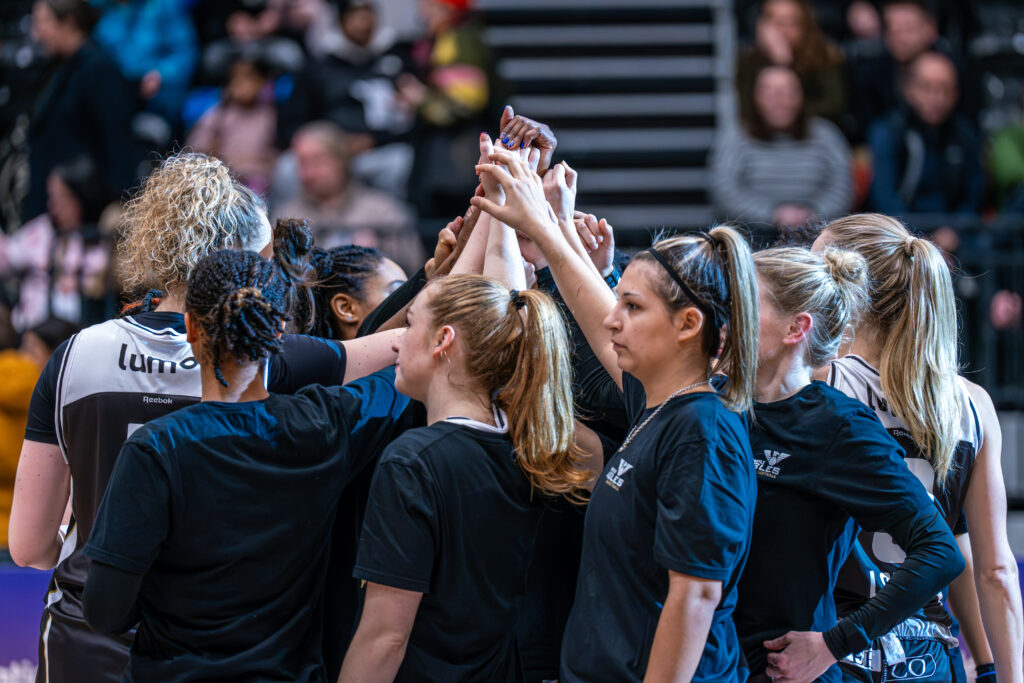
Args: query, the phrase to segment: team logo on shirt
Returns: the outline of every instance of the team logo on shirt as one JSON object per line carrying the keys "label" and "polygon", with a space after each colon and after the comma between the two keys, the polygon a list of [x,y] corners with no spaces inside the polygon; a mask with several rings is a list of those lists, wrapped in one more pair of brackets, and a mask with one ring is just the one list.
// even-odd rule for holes
{"label": "team logo on shirt", "polygon": [[618,491],[624,482],[624,475],[634,466],[620,458],[618,465],[610,468],[606,474],[606,483],[614,489]]}
{"label": "team logo on shirt", "polygon": [[754,458],[756,473],[775,479],[780,473],[779,463],[783,460],[790,457],[790,454],[766,449],[763,451],[764,459]]}

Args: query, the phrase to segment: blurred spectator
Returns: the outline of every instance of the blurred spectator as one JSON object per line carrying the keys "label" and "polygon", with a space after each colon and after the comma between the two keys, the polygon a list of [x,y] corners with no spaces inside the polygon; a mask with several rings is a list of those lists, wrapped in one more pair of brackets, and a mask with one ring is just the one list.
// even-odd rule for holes
{"label": "blurred spectator", "polygon": [[182,108],[198,57],[198,47],[194,27],[180,0],[105,0],[96,3],[104,12],[96,28],[96,40],[114,56],[126,78],[137,85],[139,95],[145,102],[147,111],[157,114],[173,128],[179,122]]}
{"label": "blurred spectator", "polygon": [[415,158],[408,194],[422,216],[447,217],[461,214],[477,183],[473,170],[478,154],[478,138],[480,131],[489,130],[500,113],[487,110],[495,89],[491,55],[482,38],[482,30],[469,13],[471,0],[419,0],[419,7],[427,28],[428,36],[414,46],[412,57],[416,75],[404,74],[398,81],[400,98],[417,111],[417,125],[414,132]]}
{"label": "blurred spectator", "polygon": [[298,130],[292,140],[292,150],[296,159],[301,187],[301,197],[273,209],[273,218],[288,217],[305,218],[312,228],[317,246],[327,249],[351,243],[366,246],[375,246],[410,272],[420,267],[426,258],[419,236],[412,229],[412,217],[405,207],[387,194],[366,187],[350,176],[351,153],[348,147],[345,133],[334,123],[324,121],[307,124]]}
{"label": "blurred spectator", "polygon": [[940,36],[936,18],[924,0],[889,0],[883,7],[885,49],[875,54],[865,54],[850,65],[850,100],[853,119],[856,123],[855,139],[861,140],[871,125],[903,102],[903,82],[908,65],[927,50],[945,53],[960,70],[959,62],[948,42]]}
{"label": "blurred spectator", "polygon": [[838,48],[825,37],[814,18],[814,11],[808,0],[767,0],[762,6],[756,25],[756,42],[739,60],[737,79],[741,118],[749,119],[753,106],[754,78],[765,65],[790,66],[799,76],[803,84],[805,105],[808,115],[837,121],[846,109],[844,84],[841,67],[842,58]]}
{"label": "blurred spectator", "polygon": [[93,162],[101,177],[105,199],[115,199],[133,183],[138,156],[128,135],[135,98],[114,62],[88,38],[98,16],[85,0],[37,0],[33,6],[31,31],[45,51],[61,60],[59,66],[40,94],[33,111],[29,136],[29,189],[22,208],[22,216],[27,219],[40,215],[46,210],[48,179],[55,166],[73,157],[86,156]]}
{"label": "blurred spectator", "polygon": [[911,213],[976,213],[980,210],[984,188],[984,172],[981,162],[982,147],[978,130],[962,115],[955,112],[959,93],[957,71],[953,62],[941,52],[927,52],[917,57],[908,67],[904,87],[906,104],[872,125],[868,136],[874,164],[874,176],[869,199],[874,210],[891,215]]}
{"label": "blurred spectator", "polygon": [[398,99],[395,81],[406,67],[395,45],[396,34],[389,27],[378,26],[375,5],[367,0],[352,0],[343,4],[338,20],[339,31],[329,53],[309,63],[297,77],[292,95],[281,109],[278,143],[283,149],[288,146],[295,131],[306,121],[327,120],[336,123],[350,135],[350,142],[359,152],[356,173],[373,184],[397,195],[404,193],[408,181],[412,158],[411,147],[396,141],[405,139],[413,121],[413,110]]}
{"label": "blurred spectator", "polygon": [[847,30],[851,39],[855,41],[881,41],[883,35],[881,18],[876,6],[867,0],[855,0],[848,5],[846,12],[846,20]]}
{"label": "blurred spectator", "polygon": [[[239,54],[257,53],[261,60],[276,69],[285,72],[294,72],[303,67],[305,59],[300,43],[306,25],[325,13],[324,0],[217,0],[217,2],[198,1],[192,13],[203,47],[202,63],[204,75],[215,80],[223,79]],[[293,21],[303,25],[293,26]]]}
{"label": "blurred spectator", "polygon": [[994,135],[989,143],[988,156],[990,174],[994,185],[996,204],[1000,211],[1006,213],[1024,213],[1024,121],[1019,125],[1007,128]]}
{"label": "blurred spectator", "polygon": [[93,163],[83,158],[56,167],[47,181],[49,195],[47,212],[29,221],[12,235],[0,235],[0,275],[16,275],[21,277],[19,301],[12,314],[15,329],[23,330],[38,324],[52,315],[88,325],[105,320],[113,305],[108,288],[111,244],[100,235],[97,221],[106,204]]}
{"label": "blurred spectator", "polygon": [[742,129],[725,132],[714,145],[709,162],[711,173],[710,195],[717,214],[726,218],[788,226],[801,225],[813,216],[831,218],[849,212],[852,195],[850,151],[846,141],[835,125],[823,119],[810,117],[805,107],[799,78],[791,68],[780,66],[765,66],[755,76],[753,107]]}
{"label": "blurred spectator", "polygon": [[3,380],[0,384],[0,555],[5,554],[8,542],[8,527],[17,467],[23,441],[30,401],[37,379],[58,345],[77,331],[76,326],[57,318],[50,318],[23,334],[20,349],[0,350],[0,376]]}
{"label": "blurred spectator", "polygon": [[387,27],[378,26],[374,4],[366,0],[351,0],[339,14],[340,35],[332,51],[322,58],[313,61],[297,76],[292,96],[282,108],[279,143],[288,146],[293,134],[303,123],[314,120],[330,120],[350,134],[366,133],[374,136],[374,144],[386,142],[393,134],[407,131],[412,120],[404,115],[396,99],[395,79],[402,73],[404,64],[395,47],[395,33]]}
{"label": "blurred spectator", "polygon": [[277,115],[269,80],[268,68],[258,60],[242,58],[232,65],[229,81],[223,91],[221,102],[205,113],[196,124],[189,135],[186,144],[196,151],[221,158],[248,187],[261,194],[268,190],[277,150],[274,145]]}

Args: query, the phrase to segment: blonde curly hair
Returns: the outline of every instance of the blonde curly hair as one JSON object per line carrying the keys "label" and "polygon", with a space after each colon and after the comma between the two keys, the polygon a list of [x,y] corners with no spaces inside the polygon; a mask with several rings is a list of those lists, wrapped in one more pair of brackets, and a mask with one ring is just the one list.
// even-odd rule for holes
{"label": "blonde curly hair", "polygon": [[200,260],[215,250],[244,246],[258,237],[267,219],[265,202],[256,194],[232,177],[227,166],[220,159],[197,153],[183,152],[166,158],[144,182],[141,188],[125,206],[122,235],[117,248],[122,279],[127,290],[153,288],[169,291],[183,288]]}

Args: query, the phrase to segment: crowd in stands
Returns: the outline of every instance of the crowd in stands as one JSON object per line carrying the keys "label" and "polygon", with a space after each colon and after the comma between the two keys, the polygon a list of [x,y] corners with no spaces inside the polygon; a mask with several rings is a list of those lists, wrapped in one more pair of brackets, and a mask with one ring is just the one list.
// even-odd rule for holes
{"label": "crowd in stands", "polygon": [[[185,147],[223,159],[246,185],[267,198],[272,216],[306,218],[323,247],[353,244],[380,248],[408,271],[422,261],[423,237],[460,212],[464,194],[476,184],[471,170],[475,136],[498,116],[502,90],[470,0],[418,0],[422,36],[413,40],[381,22],[377,0],[235,0],[214,3],[183,0],[37,0],[28,4],[34,49],[45,65],[23,98],[28,129],[4,131],[14,146],[11,192],[0,220],[0,275],[8,279],[6,298],[19,331],[53,314],[88,325],[111,315],[120,292],[110,253],[118,231],[116,203],[148,173],[160,155]],[[736,61],[737,127],[721,126],[709,159],[709,196],[718,219],[790,227],[859,210],[938,217],[925,226],[949,253],[966,244],[941,216],[994,216],[1024,210],[1024,123],[984,132],[979,125],[979,78],[965,50],[974,23],[972,12],[955,2],[767,0],[735,3],[742,47]],[[73,227],[53,213],[62,202],[81,205]],[[69,185],[68,168],[81,178]]]}
{"label": "crowd in stands", "polygon": [[[495,120],[492,95],[496,90],[491,58],[468,0],[421,0],[422,36],[401,36],[379,21],[379,6],[371,0],[235,0],[215,3],[192,0],[39,0],[25,4],[28,51],[38,65],[38,76],[10,98],[23,104],[4,117],[10,154],[4,159],[10,197],[0,222],[0,276],[5,282],[3,303],[19,333],[52,315],[87,326],[111,317],[123,295],[111,250],[118,238],[120,201],[145,178],[161,155],[188,148],[221,158],[246,185],[269,200],[271,216],[308,219],[319,243],[327,248],[348,244],[380,248],[409,270],[422,263],[425,249],[416,225],[450,217],[476,184],[471,160],[458,150],[473,147],[484,120]],[[18,129],[18,113],[28,124]]]}
{"label": "crowd in stands", "polygon": [[[930,3],[925,0],[886,0],[879,2],[824,3],[807,0],[768,0],[753,7],[739,3],[740,16],[753,15],[748,47],[738,56],[736,80],[740,125],[719,138],[710,161],[713,181],[709,192],[719,217],[797,227],[813,216],[832,218],[860,208],[898,215],[926,214],[975,216],[1020,211],[1023,176],[1020,171],[1022,124],[993,132],[988,146],[978,121],[979,75],[963,52],[963,29],[971,25],[945,3]],[[948,251],[955,251],[959,241],[946,230],[935,236]],[[826,34],[816,19],[819,9],[831,19],[832,36]],[[940,13],[955,34],[956,41],[940,32]],[[845,16],[836,19],[836,5],[845,7]]]}

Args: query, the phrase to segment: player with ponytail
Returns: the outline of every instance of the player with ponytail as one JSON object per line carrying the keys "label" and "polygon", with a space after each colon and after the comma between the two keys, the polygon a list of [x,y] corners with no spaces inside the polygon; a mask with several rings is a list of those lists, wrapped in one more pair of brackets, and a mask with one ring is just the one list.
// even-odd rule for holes
{"label": "player with ponytail", "polygon": [[[821,256],[800,248],[776,248],[754,254],[760,299],[760,332],[756,398],[750,436],[758,482],[757,506],[749,560],[739,586],[736,625],[754,683],[767,683],[769,678],[837,683],[843,678],[836,662],[910,615],[929,596],[953,579],[963,568],[955,542],[938,511],[931,508],[927,492],[902,463],[903,452],[865,405],[820,381],[812,381],[813,371],[828,365],[867,303],[867,264],[858,253],[829,247]],[[906,562],[868,602],[837,624],[833,592],[839,571],[853,544],[855,527],[887,531],[906,552]]]}
{"label": "player with ponytail", "polygon": [[398,346],[396,385],[400,391],[426,404],[428,426],[406,432],[388,447],[376,470],[363,526],[355,574],[368,582],[363,615],[343,665],[340,680],[515,680],[523,675],[512,627],[545,498],[559,497],[582,501],[589,474],[581,465],[583,454],[576,448],[568,337],[560,312],[548,295],[534,290],[516,291],[493,279],[475,275],[452,275],[431,283],[417,296],[408,312],[409,328]]}
{"label": "player with ponytail", "polygon": [[[934,504],[953,530],[970,563],[973,547],[973,576],[977,585],[977,597],[970,577],[961,576],[950,588],[949,602],[961,621],[967,642],[979,661],[979,673],[992,670],[991,656],[1000,681],[1023,681],[1024,624],[1016,564],[1006,534],[1006,495],[1000,462],[1001,432],[993,404],[985,390],[957,375],[957,316],[951,274],[940,250],[931,241],[912,235],[898,219],[878,214],[855,214],[829,223],[815,242],[816,251],[832,245],[857,251],[866,259],[870,281],[870,305],[844,355],[829,366],[828,383],[868,405],[906,452],[906,464],[933,496]],[[963,668],[950,616],[937,593],[910,619],[899,624],[888,635],[902,643],[907,656],[929,657],[939,663],[935,680],[947,680]],[[858,550],[845,567],[835,594],[840,616],[860,609],[879,583],[887,580],[906,559],[887,534],[863,532]],[[866,662],[876,661],[885,643],[875,641],[840,664],[848,681],[870,681],[894,675],[892,662],[874,671]]]}
{"label": "player with ponytail", "polygon": [[[757,287],[750,250],[741,234],[728,227],[667,239],[636,255],[621,277],[616,298],[590,260],[573,224],[574,173],[562,164],[548,171],[544,182],[515,156],[499,150],[488,157],[494,163],[477,166],[484,184],[496,181],[504,191],[504,205],[482,196],[471,200],[485,212],[531,239],[548,263],[556,284],[596,356],[622,390],[631,430],[596,484],[586,515],[580,571],[575,603],[563,638],[561,681],[664,679],[725,682],[741,680],[741,655],[731,615],[749,544],[756,490],[747,430],[740,414],[751,406],[757,355]],[[720,395],[711,385],[712,373],[728,368],[732,378]]]}
{"label": "player with ponytail", "polygon": [[218,251],[198,262],[189,280],[185,302],[185,328],[201,375],[202,401],[138,427],[120,450],[85,553],[92,561],[83,596],[84,617],[97,633],[122,632],[139,623],[126,678],[134,680],[323,680],[320,638],[323,594],[331,528],[343,488],[408,421],[410,401],[395,391],[389,370],[342,387],[310,386],[291,396],[268,393],[263,380],[269,360],[282,350],[281,333],[290,316],[291,287],[275,265],[251,251]]}

